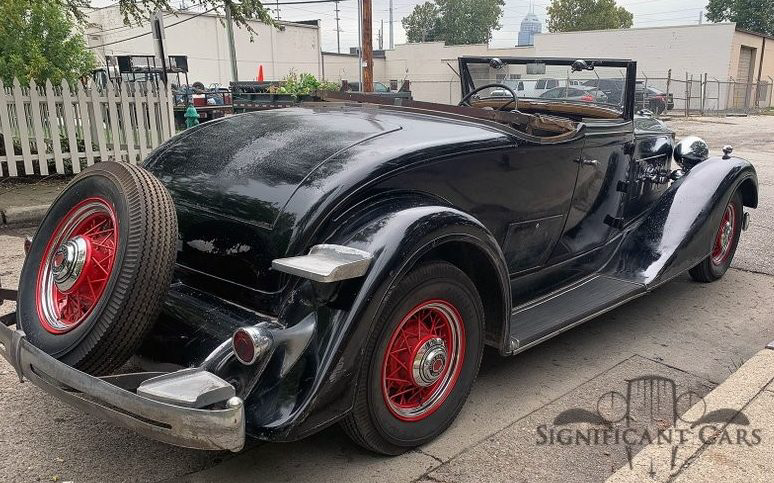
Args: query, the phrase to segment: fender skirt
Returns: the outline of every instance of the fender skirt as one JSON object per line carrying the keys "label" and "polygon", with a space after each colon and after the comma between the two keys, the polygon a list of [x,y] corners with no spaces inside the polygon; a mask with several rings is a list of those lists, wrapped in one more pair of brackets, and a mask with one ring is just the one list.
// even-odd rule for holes
{"label": "fender skirt", "polygon": [[715,233],[726,205],[737,190],[741,190],[744,206],[757,208],[758,184],[755,169],[749,162],[740,158],[723,159],[718,157],[709,159],[699,164],[668,188],[640,223],[634,223],[633,228],[625,232],[619,249],[603,272],[617,278],[644,284],[650,290],[668,281],[696,265],[710,254]]}

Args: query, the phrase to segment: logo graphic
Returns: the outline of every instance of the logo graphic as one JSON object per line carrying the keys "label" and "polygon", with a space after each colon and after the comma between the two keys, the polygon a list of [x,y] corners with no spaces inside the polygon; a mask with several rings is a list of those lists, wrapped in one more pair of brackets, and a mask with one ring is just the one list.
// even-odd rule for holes
{"label": "logo graphic", "polygon": [[[563,411],[555,417],[551,425],[541,425],[536,428],[536,445],[596,445],[624,447],[630,468],[632,468],[633,448],[653,443],[661,445],[672,445],[671,469],[678,467],[677,454],[679,447],[694,437],[698,437],[702,444],[731,444],[753,446],[761,443],[761,428],[750,428],[750,421],[744,413],[730,408],[722,408],[707,412],[707,404],[700,395],[692,391],[678,393],[675,381],[661,376],[649,375],[627,381],[625,393],[610,391],[599,397],[594,408],[571,408]],[[655,475],[652,461],[650,474]]]}

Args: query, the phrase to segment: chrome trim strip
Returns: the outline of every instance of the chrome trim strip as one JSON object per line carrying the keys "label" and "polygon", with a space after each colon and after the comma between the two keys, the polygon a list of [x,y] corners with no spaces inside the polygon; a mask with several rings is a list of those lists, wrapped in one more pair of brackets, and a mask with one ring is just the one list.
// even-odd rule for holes
{"label": "chrome trim strip", "polygon": [[371,253],[361,250],[339,245],[326,244],[312,246],[308,255],[276,259],[272,260],[272,268],[279,271],[309,279],[317,282],[328,283],[360,277],[366,273],[373,257]]}

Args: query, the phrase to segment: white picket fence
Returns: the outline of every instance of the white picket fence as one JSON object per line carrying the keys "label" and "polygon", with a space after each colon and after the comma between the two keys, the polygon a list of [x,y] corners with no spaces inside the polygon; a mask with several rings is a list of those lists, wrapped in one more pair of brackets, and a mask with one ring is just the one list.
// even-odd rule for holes
{"label": "white picket fence", "polygon": [[85,88],[79,83],[72,88],[65,80],[57,87],[48,80],[43,88],[31,81],[29,87],[22,87],[15,78],[12,87],[6,87],[0,80],[0,165],[2,176],[39,175],[79,173],[84,167],[105,160],[116,160],[136,163],[142,161],[150,151],[174,134],[173,97],[165,85],[148,82],[108,84],[105,89]]}

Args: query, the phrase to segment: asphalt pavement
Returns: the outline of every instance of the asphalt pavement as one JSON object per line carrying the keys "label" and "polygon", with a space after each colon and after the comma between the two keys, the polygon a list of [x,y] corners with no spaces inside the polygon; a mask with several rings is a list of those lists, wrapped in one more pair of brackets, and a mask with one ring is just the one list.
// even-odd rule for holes
{"label": "asphalt pavement", "polygon": [[[770,242],[774,229],[772,185],[774,181],[774,117],[678,119],[669,123],[680,135],[695,134],[705,137],[715,153],[726,143],[757,166],[760,183],[760,207],[752,212],[751,228],[744,234],[731,270],[719,283],[698,284],[683,276],[645,296],[517,356],[503,359],[493,352],[486,353],[478,380],[457,422],[436,441],[394,459],[372,455],[351,444],[336,426],[300,442],[280,444],[255,443],[240,454],[196,452],[156,443],[83,414],[46,395],[30,384],[19,384],[11,367],[0,361],[0,481],[68,480],[81,481],[220,481],[353,481],[357,480],[406,481],[605,480],[647,445],[564,443],[550,437],[550,429],[562,424],[562,418],[589,417],[609,393],[627,394],[633,380],[641,379],[670,381],[676,394],[707,395],[774,338],[774,257]],[[0,230],[0,276],[4,285],[15,286],[21,264],[23,236],[32,232],[28,229]],[[12,310],[12,304],[0,305],[0,314]]]}

